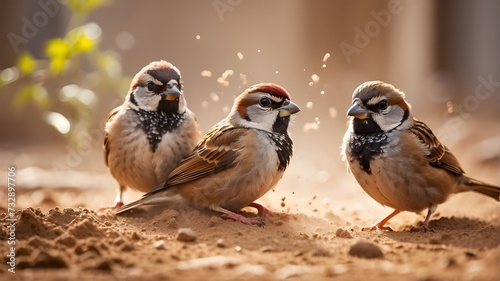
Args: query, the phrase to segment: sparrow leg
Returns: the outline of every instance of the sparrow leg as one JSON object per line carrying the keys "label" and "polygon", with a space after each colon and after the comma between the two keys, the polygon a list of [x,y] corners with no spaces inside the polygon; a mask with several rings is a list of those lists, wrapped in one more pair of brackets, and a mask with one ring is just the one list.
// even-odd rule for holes
{"label": "sparrow leg", "polygon": [[430,228],[428,224],[431,216],[436,210],[437,209],[437,205],[434,205],[429,208],[428,212],[424,221],[420,227],[412,227],[410,230],[410,232],[420,232],[418,231],[430,232],[434,233],[435,232],[434,229]]}
{"label": "sparrow leg", "polygon": [[253,218],[248,218],[244,216],[235,213],[221,207],[217,207],[212,210],[223,213],[223,217],[229,218],[243,223],[246,224],[256,225],[262,228],[265,224],[265,220],[263,217]]}
{"label": "sparrow leg", "polygon": [[265,207],[260,204],[253,202],[248,205],[248,207],[252,207],[257,209],[258,211],[258,215],[262,217],[264,217],[272,213],[272,211],[271,211]]}
{"label": "sparrow leg", "polygon": [[379,230],[388,231],[394,231],[389,227],[384,227],[384,226],[389,220],[400,212],[399,210],[394,210],[392,213],[379,222],[374,225],[370,227],[364,227],[360,230],[365,231],[373,231],[379,229]]}
{"label": "sparrow leg", "polygon": [[124,205],[123,200],[123,193],[126,187],[124,185],[120,185],[119,188],[119,190],[115,199],[115,206],[111,207],[107,207],[101,208],[98,210],[98,213],[104,213],[110,210],[113,211],[117,210],[118,209]]}

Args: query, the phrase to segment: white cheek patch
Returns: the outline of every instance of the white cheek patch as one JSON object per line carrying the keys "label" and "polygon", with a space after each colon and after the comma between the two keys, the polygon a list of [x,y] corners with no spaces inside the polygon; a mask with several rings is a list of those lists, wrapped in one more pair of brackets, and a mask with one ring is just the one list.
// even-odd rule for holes
{"label": "white cheek patch", "polygon": [[401,124],[403,116],[404,116],[404,111],[401,107],[397,106],[390,106],[385,110],[380,113],[374,114],[373,113],[373,118],[383,131],[389,131],[397,127]]}
{"label": "white cheek patch", "polygon": [[251,120],[252,121],[243,120],[245,121],[241,122],[247,124],[247,126],[264,130],[268,131],[272,131],[272,127],[277,117],[277,113],[271,110],[262,110],[258,105],[254,105],[247,108],[247,113]]}
{"label": "white cheek patch", "polygon": [[137,102],[139,108],[142,109],[149,111],[156,111],[156,110],[161,99],[161,96],[147,91],[142,87],[137,87],[135,93],[134,92],[135,97],[135,101]]}

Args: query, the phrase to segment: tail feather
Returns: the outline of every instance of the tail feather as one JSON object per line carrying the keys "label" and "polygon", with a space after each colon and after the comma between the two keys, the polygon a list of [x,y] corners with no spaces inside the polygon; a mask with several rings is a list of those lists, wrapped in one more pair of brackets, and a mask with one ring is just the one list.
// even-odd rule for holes
{"label": "tail feather", "polygon": [[496,201],[500,201],[500,187],[498,186],[493,185],[474,179],[464,176],[463,176],[460,181],[460,185],[462,189],[462,191],[472,191],[477,192],[484,195],[492,198],[496,200]]}
{"label": "tail feather", "polygon": [[167,204],[181,201],[180,195],[169,196],[165,194],[159,193],[155,193],[149,194],[149,193],[144,195],[144,197],[138,200],[123,206],[119,208],[115,211],[115,214],[119,214],[131,209],[145,205],[152,205]]}

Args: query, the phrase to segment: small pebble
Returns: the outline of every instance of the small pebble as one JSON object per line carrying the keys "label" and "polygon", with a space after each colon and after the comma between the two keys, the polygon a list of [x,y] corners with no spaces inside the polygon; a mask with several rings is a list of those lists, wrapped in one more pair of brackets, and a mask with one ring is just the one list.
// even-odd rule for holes
{"label": "small pebble", "polygon": [[191,242],[195,241],[197,237],[195,232],[190,228],[179,228],[177,234],[177,239],[178,241],[187,242]]}
{"label": "small pebble", "polygon": [[363,258],[371,259],[378,258],[383,258],[384,255],[380,248],[376,245],[369,242],[358,242],[351,246],[351,247],[349,251],[349,255],[358,257]]}
{"label": "small pebble", "polygon": [[225,248],[227,246],[224,240],[225,239],[220,238],[218,240],[217,238],[216,245],[217,247],[221,248]]}
{"label": "small pebble", "polygon": [[155,241],[153,245],[157,250],[165,250],[166,248],[165,249],[165,244],[164,240],[157,240],[159,241]]}
{"label": "small pebble", "polygon": [[342,238],[348,238],[348,239],[352,238],[352,237],[351,233],[347,230],[342,228],[340,228],[336,230],[336,236]]}

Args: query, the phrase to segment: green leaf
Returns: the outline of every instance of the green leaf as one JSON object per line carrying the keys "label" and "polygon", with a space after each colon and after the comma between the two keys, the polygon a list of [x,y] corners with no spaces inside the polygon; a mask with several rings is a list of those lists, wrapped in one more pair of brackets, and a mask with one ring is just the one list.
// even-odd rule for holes
{"label": "green leaf", "polygon": [[35,59],[28,53],[22,53],[19,57],[17,63],[17,65],[19,69],[24,75],[28,75],[32,74],[35,70],[37,65]]}

